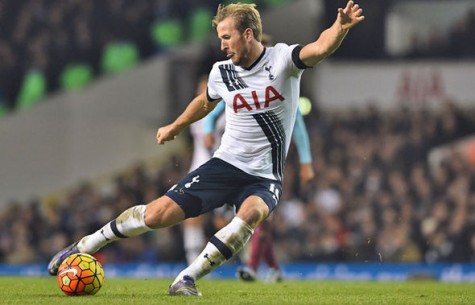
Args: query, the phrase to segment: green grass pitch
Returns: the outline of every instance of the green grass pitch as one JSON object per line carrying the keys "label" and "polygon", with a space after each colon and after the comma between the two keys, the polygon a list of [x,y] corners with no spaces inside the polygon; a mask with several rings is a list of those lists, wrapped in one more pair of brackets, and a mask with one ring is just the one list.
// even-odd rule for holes
{"label": "green grass pitch", "polygon": [[36,305],[49,304],[98,304],[105,305],[112,304],[116,305],[153,304],[302,304],[329,304],[333,305],[356,304],[376,304],[380,305],[389,304],[405,305],[416,304],[440,305],[455,304],[475,304],[475,289],[474,284],[466,283],[444,283],[429,281],[391,282],[300,281],[286,281],[274,284],[259,282],[250,283],[240,282],[236,280],[215,280],[205,279],[198,281],[198,288],[203,292],[203,297],[172,297],[167,294],[167,288],[172,280],[158,279],[106,279],[105,285],[95,296],[69,297],[61,293],[54,277],[0,277],[0,304]]}

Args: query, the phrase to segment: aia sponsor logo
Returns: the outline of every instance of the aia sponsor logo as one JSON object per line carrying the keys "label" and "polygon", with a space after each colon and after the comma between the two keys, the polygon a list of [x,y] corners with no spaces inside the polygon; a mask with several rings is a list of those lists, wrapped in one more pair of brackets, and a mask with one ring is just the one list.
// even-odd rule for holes
{"label": "aia sponsor logo", "polygon": [[277,101],[283,102],[286,99],[272,86],[267,86],[264,91],[259,93],[255,90],[251,91],[252,100],[246,100],[244,96],[239,93],[234,96],[233,101],[233,109],[235,113],[243,109],[250,111],[254,108],[257,110],[264,108],[268,108],[272,102]]}

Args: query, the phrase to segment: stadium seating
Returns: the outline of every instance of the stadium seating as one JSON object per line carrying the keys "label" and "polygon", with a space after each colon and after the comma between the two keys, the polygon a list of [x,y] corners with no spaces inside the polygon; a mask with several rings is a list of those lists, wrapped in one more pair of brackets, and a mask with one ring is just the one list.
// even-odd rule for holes
{"label": "stadium seating", "polygon": [[5,117],[9,112],[6,106],[2,104],[0,104],[0,118]]}
{"label": "stadium seating", "polygon": [[[248,0],[243,0],[238,2],[243,3],[247,3],[251,4],[252,3],[256,3],[256,1]],[[225,1],[224,4],[226,5],[231,4],[236,2],[232,0],[227,0],[229,1]]]}
{"label": "stadium seating", "polygon": [[41,71],[37,70],[31,70],[26,73],[23,79],[19,94],[16,101],[17,108],[21,109],[25,109],[30,107],[38,103],[45,95],[47,91],[47,84],[46,79],[44,75]]}
{"label": "stadium seating", "polygon": [[[28,30],[15,25],[15,21],[27,7],[19,6],[20,10],[16,11],[14,5],[5,7],[5,14],[12,17],[4,25],[12,30],[5,38],[6,43],[12,43],[6,50],[10,49],[20,56],[27,55],[28,49],[25,45],[14,45],[10,38],[20,35],[24,32],[29,34],[24,41],[36,41],[38,32],[44,33],[45,41],[50,40],[58,33],[63,33],[64,37],[73,40],[55,44],[38,44],[36,52],[47,58],[42,73],[28,71],[34,67],[29,66],[28,60],[20,60],[24,65],[18,65],[19,81],[16,81],[15,89],[8,101],[7,105],[15,105],[14,108],[27,108],[42,99],[44,95],[54,90],[77,90],[83,88],[97,76],[124,71],[134,67],[138,61],[155,53],[172,49],[189,42],[197,42],[207,37],[211,31],[211,20],[215,12],[215,2],[191,2],[187,10],[178,8],[175,4],[161,6],[153,1],[144,1],[139,11],[141,16],[130,16],[127,9],[114,10],[114,0],[100,2],[94,2],[90,5],[79,5],[76,13],[83,36],[80,41],[71,39],[77,35],[75,26],[69,26],[70,20],[62,17],[63,21],[41,31],[32,30],[43,26],[39,17],[28,24]],[[52,4],[48,5],[39,3],[38,9],[48,16],[54,7],[58,16],[67,16],[74,9],[74,4],[55,5],[63,2],[57,0],[51,0]],[[242,3],[255,3],[263,10],[287,2],[287,0],[241,0]],[[104,46],[105,40],[126,42],[116,42]],[[129,5],[134,6],[127,3],[119,4],[124,9]],[[225,5],[236,1],[224,0]],[[94,67],[93,74],[88,66]],[[78,52],[73,51],[79,46]],[[75,63],[82,63],[78,67]],[[12,107],[7,106],[7,111]],[[141,43],[145,39],[147,43]]]}
{"label": "stadium seating", "polygon": [[270,7],[274,7],[279,6],[284,4],[289,1],[287,0],[263,0],[264,4]]}
{"label": "stadium seating", "polygon": [[152,24],[151,28],[151,32],[152,38],[159,52],[160,51],[164,51],[178,46],[184,42],[184,30],[182,21],[177,19],[172,19],[168,20],[159,20]]}
{"label": "stadium seating", "polygon": [[93,75],[93,71],[90,65],[83,64],[70,64],[63,70],[60,76],[60,84],[61,88],[67,91],[75,90],[83,88],[91,82]]}
{"label": "stadium seating", "polygon": [[139,60],[139,54],[137,46],[132,42],[114,42],[107,45],[104,49],[102,54],[101,65],[101,71],[106,74],[112,74],[117,73],[128,70],[136,66]]}
{"label": "stadium seating", "polygon": [[190,26],[190,41],[197,41],[201,40],[205,38],[210,34],[211,28],[211,21],[213,16],[210,10],[203,8],[199,8],[193,12],[191,16]]}

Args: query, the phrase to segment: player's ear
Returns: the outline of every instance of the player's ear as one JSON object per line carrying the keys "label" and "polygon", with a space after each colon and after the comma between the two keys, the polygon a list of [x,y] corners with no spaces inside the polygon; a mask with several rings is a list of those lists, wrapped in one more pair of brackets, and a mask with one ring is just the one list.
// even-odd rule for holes
{"label": "player's ear", "polygon": [[253,39],[254,38],[254,34],[252,30],[253,29],[248,28],[244,31],[244,35],[245,39],[249,41]]}

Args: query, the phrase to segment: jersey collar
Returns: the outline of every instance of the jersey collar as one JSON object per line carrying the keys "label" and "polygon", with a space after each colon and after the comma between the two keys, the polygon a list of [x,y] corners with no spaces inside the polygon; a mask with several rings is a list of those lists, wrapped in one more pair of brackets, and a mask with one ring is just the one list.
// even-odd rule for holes
{"label": "jersey collar", "polygon": [[248,71],[249,71],[253,69],[261,60],[265,54],[266,52],[266,47],[264,47],[263,51],[257,60],[247,68],[243,68]]}

